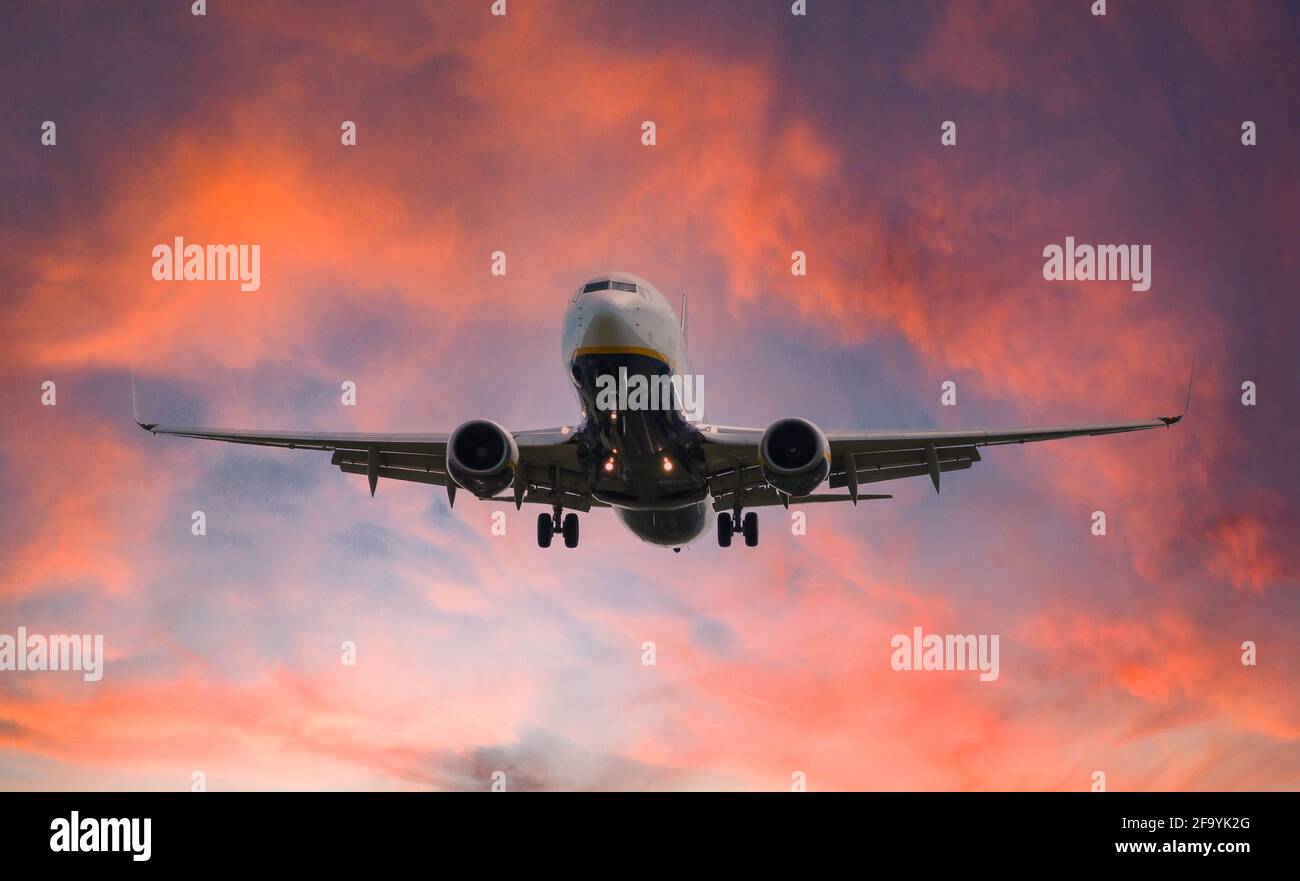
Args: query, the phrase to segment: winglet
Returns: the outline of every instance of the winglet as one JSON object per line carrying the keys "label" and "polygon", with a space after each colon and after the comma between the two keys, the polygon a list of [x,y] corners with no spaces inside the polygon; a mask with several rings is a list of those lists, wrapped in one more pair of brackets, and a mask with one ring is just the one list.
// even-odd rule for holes
{"label": "winglet", "polygon": [[131,373],[131,393],[133,420],[142,428],[147,431],[151,431],[157,427],[157,423],[146,423],[142,421],[139,415],[134,373]]}
{"label": "winglet", "polygon": [[1184,406],[1180,414],[1173,417],[1159,417],[1162,422],[1168,427],[1180,422],[1189,410],[1191,397],[1195,366],[1195,360],[1193,359],[1189,375],[1188,386]]}

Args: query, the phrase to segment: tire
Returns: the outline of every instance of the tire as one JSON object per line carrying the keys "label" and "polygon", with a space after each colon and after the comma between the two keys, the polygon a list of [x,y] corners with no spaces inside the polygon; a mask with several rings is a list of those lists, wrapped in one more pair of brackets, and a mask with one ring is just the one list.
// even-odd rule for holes
{"label": "tire", "polygon": [[759,534],[758,531],[758,518],[756,512],[747,512],[743,519],[743,531],[745,542],[748,547],[754,547],[758,545]]}
{"label": "tire", "polygon": [[717,533],[718,543],[720,547],[730,547],[733,534],[733,523],[731,514],[723,512],[719,514],[717,520]]}
{"label": "tire", "polygon": [[537,526],[537,538],[538,546],[545,549],[551,545],[553,533],[553,523],[550,515],[543,513],[538,515]]}
{"label": "tire", "polygon": [[578,546],[579,538],[579,520],[576,514],[570,513],[563,517],[562,531],[566,548],[574,548]]}

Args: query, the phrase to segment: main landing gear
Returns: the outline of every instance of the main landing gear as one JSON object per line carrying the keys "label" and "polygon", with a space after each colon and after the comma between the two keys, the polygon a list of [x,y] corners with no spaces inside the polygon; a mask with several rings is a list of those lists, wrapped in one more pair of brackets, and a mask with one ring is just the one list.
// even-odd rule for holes
{"label": "main landing gear", "polygon": [[733,534],[743,533],[746,546],[755,547],[758,543],[758,520],[756,512],[748,512],[742,516],[739,510],[734,513],[719,513],[717,520],[717,535],[719,547],[730,547]]}
{"label": "main landing gear", "polygon": [[542,513],[538,515],[537,526],[537,539],[539,547],[546,548],[551,545],[554,533],[560,532],[563,536],[565,546],[569,548],[577,547],[579,540],[579,521],[577,515],[572,512],[562,516],[562,509],[556,506],[551,514]]}

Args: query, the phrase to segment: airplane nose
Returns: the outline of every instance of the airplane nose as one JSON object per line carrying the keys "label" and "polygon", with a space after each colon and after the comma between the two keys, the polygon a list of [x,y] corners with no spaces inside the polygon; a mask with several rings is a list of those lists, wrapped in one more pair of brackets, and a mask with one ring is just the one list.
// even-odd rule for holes
{"label": "airplane nose", "polygon": [[634,320],[630,320],[628,313],[615,304],[605,300],[594,300],[584,305],[583,322],[584,326],[579,345],[581,349],[603,349],[623,347],[633,347],[642,345],[641,337]]}

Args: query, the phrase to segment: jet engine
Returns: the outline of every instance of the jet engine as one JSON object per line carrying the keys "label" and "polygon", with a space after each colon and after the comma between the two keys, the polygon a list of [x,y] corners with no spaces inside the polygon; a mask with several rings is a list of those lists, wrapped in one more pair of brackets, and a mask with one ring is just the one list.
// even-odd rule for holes
{"label": "jet engine", "polygon": [[493,496],[512,485],[519,460],[518,447],[512,435],[497,423],[487,420],[472,420],[462,424],[451,433],[447,445],[447,472],[456,484],[481,497]]}
{"label": "jet engine", "polygon": [[794,496],[808,495],[827,478],[830,468],[830,446],[825,434],[815,424],[800,418],[785,418],[772,423],[762,435],[759,447],[763,478],[772,486],[781,492]]}

